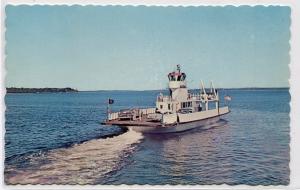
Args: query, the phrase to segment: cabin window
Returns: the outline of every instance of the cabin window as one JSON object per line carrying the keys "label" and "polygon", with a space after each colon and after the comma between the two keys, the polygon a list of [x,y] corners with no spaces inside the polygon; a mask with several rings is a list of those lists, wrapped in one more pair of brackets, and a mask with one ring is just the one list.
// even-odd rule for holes
{"label": "cabin window", "polygon": [[163,105],[160,105],[160,109],[163,109]]}
{"label": "cabin window", "polygon": [[175,76],[173,75],[171,75],[171,81],[175,81]]}
{"label": "cabin window", "polygon": [[181,81],[181,75],[179,75],[177,79],[177,81]]}
{"label": "cabin window", "polygon": [[181,108],[185,108],[192,107],[192,102],[191,101],[189,102],[182,102],[181,104]]}
{"label": "cabin window", "polygon": [[171,106],[172,105],[168,104],[168,110],[171,110]]}
{"label": "cabin window", "polygon": [[192,102],[183,102],[181,107],[184,108],[188,107],[192,107]]}

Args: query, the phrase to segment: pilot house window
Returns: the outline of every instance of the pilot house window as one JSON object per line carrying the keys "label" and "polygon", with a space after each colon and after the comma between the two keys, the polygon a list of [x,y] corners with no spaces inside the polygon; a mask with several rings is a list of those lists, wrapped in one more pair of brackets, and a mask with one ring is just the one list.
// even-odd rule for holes
{"label": "pilot house window", "polygon": [[182,102],[181,104],[181,108],[192,107],[192,102]]}

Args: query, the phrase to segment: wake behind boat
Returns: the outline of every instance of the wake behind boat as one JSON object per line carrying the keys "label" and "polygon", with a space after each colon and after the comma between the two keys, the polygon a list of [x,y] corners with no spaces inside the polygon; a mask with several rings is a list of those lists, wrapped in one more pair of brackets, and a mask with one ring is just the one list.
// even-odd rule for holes
{"label": "wake behind boat", "polygon": [[[139,108],[134,109],[122,110],[118,112],[108,112],[108,116],[106,120],[102,122],[102,124],[109,125],[115,125],[140,132],[147,133],[162,133],[179,132],[215,123],[221,119],[219,117],[230,112],[228,106],[220,107],[219,95],[212,82],[210,92],[206,92],[205,88],[201,80],[202,87],[199,94],[189,93],[186,84],[186,74],[182,72],[179,65],[177,65],[177,70],[168,74],[169,84],[169,96],[165,96],[161,93],[158,95],[155,108],[137,109]],[[109,99],[109,104],[113,104],[113,100]],[[214,108],[210,109],[210,104],[214,104]]]}

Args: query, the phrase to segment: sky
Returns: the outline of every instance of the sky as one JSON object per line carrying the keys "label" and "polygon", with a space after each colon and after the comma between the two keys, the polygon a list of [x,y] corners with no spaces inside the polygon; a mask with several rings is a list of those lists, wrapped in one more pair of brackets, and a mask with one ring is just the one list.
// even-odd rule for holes
{"label": "sky", "polygon": [[199,88],[201,79],[207,86],[212,79],[217,88],[266,87],[288,87],[289,71],[290,7],[271,6],[267,7],[259,6],[251,7],[247,6],[235,7],[231,6],[221,7],[180,7],[84,6],[16,6],[8,5],[6,9],[6,36],[6,87],[28,87],[32,88],[49,87],[70,87],[82,90],[146,90],[167,88],[168,81],[167,74],[175,69],[177,64],[181,65],[182,71],[186,73],[189,88]]}

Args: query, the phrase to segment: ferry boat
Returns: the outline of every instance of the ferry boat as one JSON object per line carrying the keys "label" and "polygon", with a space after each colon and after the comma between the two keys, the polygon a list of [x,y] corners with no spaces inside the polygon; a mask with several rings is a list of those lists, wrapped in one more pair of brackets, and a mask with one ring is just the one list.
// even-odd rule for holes
{"label": "ferry boat", "polygon": [[[121,110],[118,112],[112,112],[108,111],[107,119],[101,123],[105,125],[116,125],[125,128],[144,133],[164,133],[179,132],[203,126],[212,124],[218,121],[222,115],[228,114],[230,111],[228,106],[220,107],[219,101],[220,103],[219,95],[212,82],[209,92],[206,91],[202,81],[201,82],[202,87],[197,94],[189,93],[186,80],[186,75],[183,71],[182,73],[179,65],[177,65],[177,69],[175,71],[168,74],[169,84],[169,95],[165,96],[161,93],[157,96],[156,107],[143,109],[133,109]],[[109,104],[113,103],[113,99],[109,99]]]}

